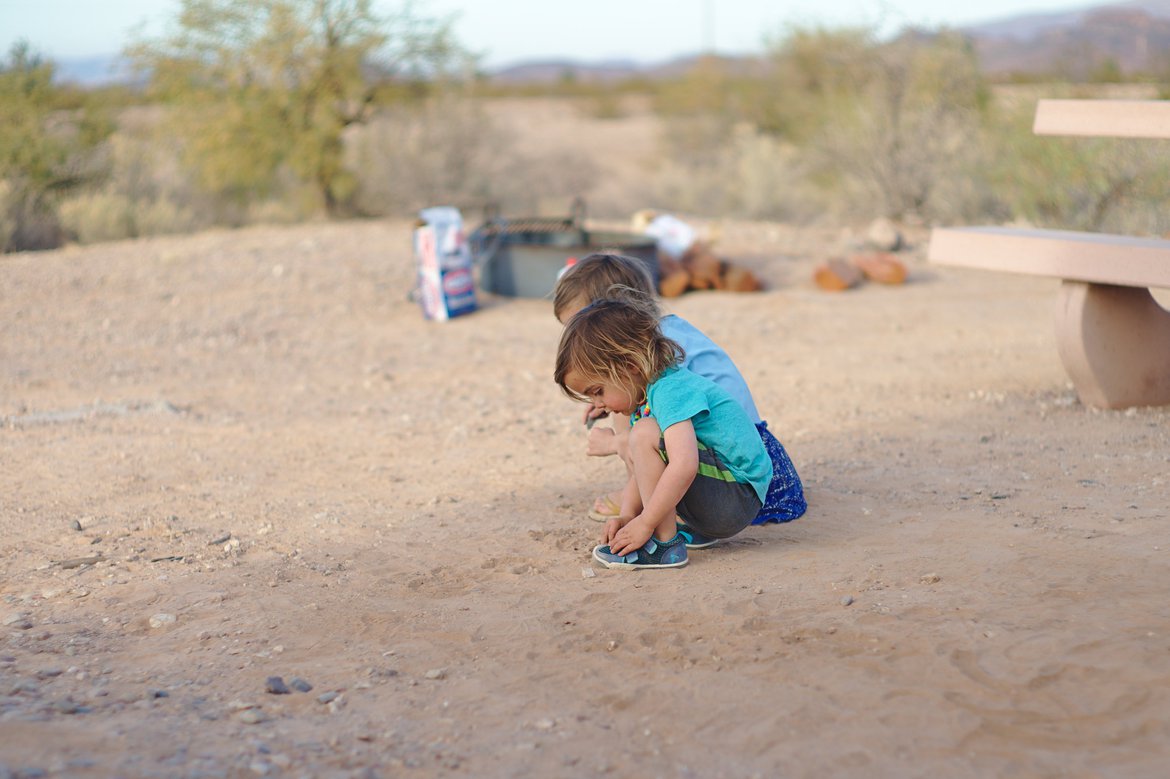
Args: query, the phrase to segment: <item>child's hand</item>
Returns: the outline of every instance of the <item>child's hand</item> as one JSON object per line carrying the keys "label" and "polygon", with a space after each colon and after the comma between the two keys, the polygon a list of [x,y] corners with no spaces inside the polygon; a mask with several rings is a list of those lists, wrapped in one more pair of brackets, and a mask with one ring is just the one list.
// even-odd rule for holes
{"label": "child's hand", "polygon": [[619,530],[614,534],[609,542],[611,552],[620,555],[632,552],[642,547],[650,539],[654,528],[645,526],[642,522],[638,522],[634,519],[629,521]]}
{"label": "child's hand", "polygon": [[617,447],[613,428],[600,428],[594,427],[588,432],[586,454],[589,456],[609,456],[617,453]]}
{"label": "child's hand", "polygon": [[601,540],[603,544],[609,544],[623,527],[631,521],[631,517],[624,517],[618,516],[607,520],[604,526],[602,539]]}
{"label": "child's hand", "polygon": [[586,409],[583,415],[583,423],[587,428],[591,429],[596,421],[609,415],[603,408],[590,404]]}

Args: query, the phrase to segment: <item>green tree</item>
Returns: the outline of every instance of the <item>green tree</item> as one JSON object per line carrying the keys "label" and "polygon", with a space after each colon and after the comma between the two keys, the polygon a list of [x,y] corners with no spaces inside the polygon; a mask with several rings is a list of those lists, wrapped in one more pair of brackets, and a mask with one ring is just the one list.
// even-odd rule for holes
{"label": "green tree", "polygon": [[451,37],[449,22],[416,17],[408,6],[394,16],[375,16],[369,0],[183,0],[173,32],[161,39],[138,42],[127,49],[128,57],[147,78],[152,95],[172,106],[176,130],[185,141],[186,156],[206,189],[241,203],[273,194],[283,179],[290,177],[310,193],[316,208],[330,215],[349,214],[356,178],[344,165],[344,135],[348,127],[370,121],[380,82],[397,77],[438,74],[462,53]]}
{"label": "green tree", "polygon": [[61,196],[90,182],[101,173],[94,165],[93,151],[109,133],[111,128],[98,112],[53,83],[54,66],[32,51],[27,42],[18,42],[12,48],[6,61],[0,64],[0,251],[54,248],[63,238],[55,209]]}

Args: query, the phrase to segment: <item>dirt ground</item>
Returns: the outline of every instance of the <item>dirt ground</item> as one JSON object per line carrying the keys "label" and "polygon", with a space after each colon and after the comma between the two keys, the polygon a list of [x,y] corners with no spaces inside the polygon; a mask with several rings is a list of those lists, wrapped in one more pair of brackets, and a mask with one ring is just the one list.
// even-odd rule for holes
{"label": "dirt ground", "polygon": [[[407,222],[367,222],[207,233],[0,257],[0,777],[446,777],[914,777],[1163,776],[1170,757],[1170,409],[1095,411],[1079,404],[1057,359],[1050,319],[1058,282],[927,266],[916,236],[909,284],[823,294],[810,283],[811,266],[840,235],[800,234],[778,225],[723,225],[722,249],[758,269],[771,285],[763,294],[693,293],[668,305],[726,347],[749,381],[760,409],[802,472],[811,508],[795,523],[752,528],[673,571],[625,573],[595,568],[588,556],[600,528],[585,517],[593,496],[618,484],[618,463],[585,457],[579,409],[550,380],[558,327],[547,301],[483,297],[481,311],[447,323],[426,322],[407,297],[413,275]],[[276,695],[265,688],[274,676],[313,689]]]}

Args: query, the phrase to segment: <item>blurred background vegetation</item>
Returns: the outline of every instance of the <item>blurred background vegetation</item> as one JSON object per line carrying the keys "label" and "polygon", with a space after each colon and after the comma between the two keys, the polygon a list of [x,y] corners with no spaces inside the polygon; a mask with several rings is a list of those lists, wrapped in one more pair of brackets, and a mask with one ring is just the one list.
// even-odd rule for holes
{"label": "blurred background vegetation", "polygon": [[1071,66],[1035,84],[989,80],[967,39],[953,31],[910,31],[883,40],[871,29],[785,28],[767,40],[765,56],[751,61],[704,56],[676,76],[587,83],[571,75],[540,85],[497,83],[477,70],[475,61],[452,36],[449,22],[403,12],[379,18],[366,0],[184,0],[167,36],[130,42],[124,53],[137,74],[131,83],[84,89],[55,82],[54,65],[20,43],[0,63],[0,250],[8,252],[260,222],[283,223],[326,218],[409,216],[426,205],[449,204],[474,211],[492,203],[506,213],[528,214],[598,188],[602,174],[592,156],[570,146],[533,147],[501,118],[500,106],[551,99],[583,121],[620,123],[639,111],[656,121],[655,153],[644,155],[634,184],[589,205],[601,216],[623,216],[643,206],[713,217],[779,220],[805,224],[885,217],[925,224],[1023,221],[1040,226],[1152,234],[1170,231],[1166,202],[1170,155],[1164,142],[1035,138],[1030,125],[1037,97],[1100,97],[1126,90],[1163,98],[1158,74],[1123,74],[1116,68]]}

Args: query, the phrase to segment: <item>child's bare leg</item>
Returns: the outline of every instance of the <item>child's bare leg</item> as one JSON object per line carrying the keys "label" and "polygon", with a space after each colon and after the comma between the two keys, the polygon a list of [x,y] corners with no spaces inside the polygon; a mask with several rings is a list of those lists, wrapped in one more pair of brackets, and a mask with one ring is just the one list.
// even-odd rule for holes
{"label": "child's bare leg", "polygon": [[[628,440],[630,427],[628,421],[628,415],[611,414],[613,429],[594,427],[590,432],[587,444],[587,454],[591,456],[602,456],[606,454],[617,454],[625,464],[628,480],[632,478],[632,468],[628,453]],[[624,513],[624,489],[598,496],[592,509],[599,514],[610,514],[614,507],[618,507],[621,515],[627,518],[633,515]],[[595,434],[599,435],[595,442]]]}
{"label": "child's bare leg", "polygon": [[642,504],[636,481],[632,474],[627,480],[626,487],[619,493],[621,497],[619,515],[607,520],[602,535],[601,542],[605,544],[609,543],[617,532],[631,519],[641,512]]}
{"label": "child's bare leg", "polygon": [[630,465],[629,458],[628,444],[631,427],[629,423],[629,416],[620,414],[614,414],[613,438],[613,442],[616,454],[627,464],[628,469]]}
{"label": "child's bare leg", "polygon": [[620,511],[620,517],[627,519],[632,518],[641,512],[643,505],[638,485],[632,473],[631,473],[624,488],[621,492]]}
{"label": "child's bare leg", "polygon": [[[666,467],[666,462],[660,454],[659,445],[661,438],[661,431],[656,421],[649,417],[637,422],[632,428],[628,437],[628,449],[641,506],[646,507]],[[655,526],[654,537],[660,541],[667,541],[674,537],[676,530],[675,512],[671,510]]]}

